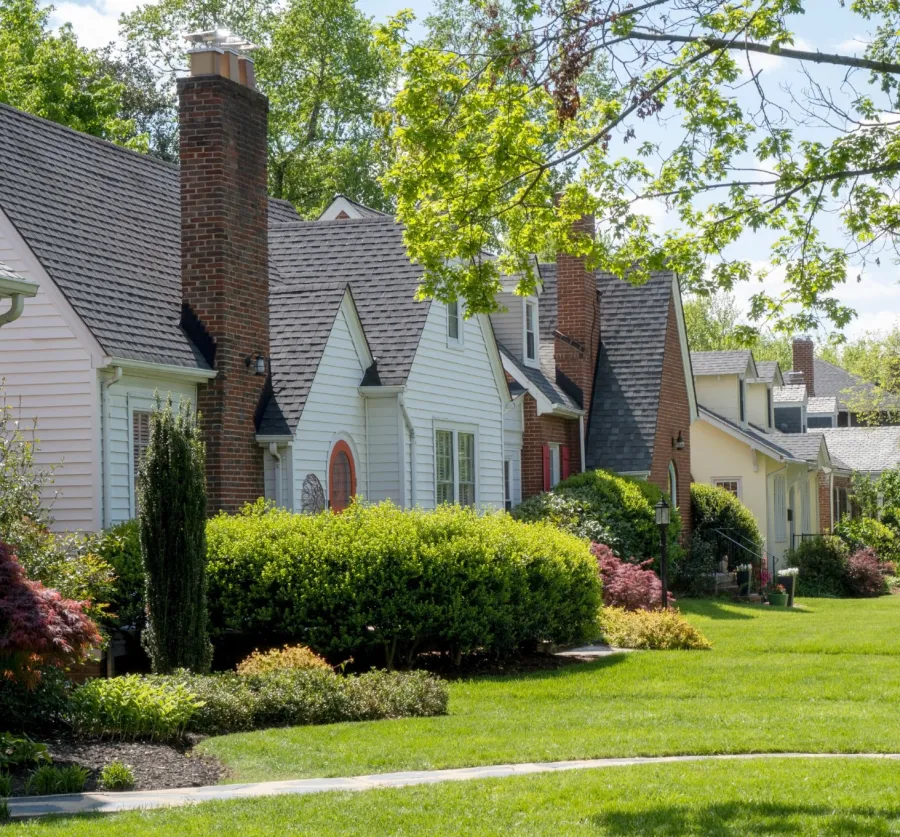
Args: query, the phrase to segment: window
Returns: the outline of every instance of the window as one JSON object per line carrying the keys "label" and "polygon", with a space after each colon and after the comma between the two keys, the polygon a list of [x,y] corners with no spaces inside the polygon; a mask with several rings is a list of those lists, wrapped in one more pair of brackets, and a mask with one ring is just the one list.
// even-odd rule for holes
{"label": "window", "polygon": [[133,411],[132,416],[132,482],[135,501],[133,510],[137,511],[137,489],[139,469],[149,442],[151,413],[147,411]]}
{"label": "window", "polygon": [[802,533],[811,533],[810,522],[810,495],[808,483],[804,483],[800,490],[801,506],[801,517]]}
{"label": "window", "polygon": [[783,542],[787,540],[787,533],[786,526],[787,514],[785,498],[785,480],[784,476],[776,475],[774,478],[774,493],[775,537],[776,541]]}
{"label": "window", "polygon": [[507,457],[504,462],[505,509],[510,510],[521,502],[521,452],[517,448],[511,451],[507,451]]}
{"label": "window", "polygon": [[458,301],[447,302],[447,330],[448,342],[452,344],[459,344],[462,340],[462,326],[460,312],[460,306]]}
{"label": "window", "polygon": [[841,521],[844,516],[850,513],[850,505],[848,499],[848,490],[844,487],[835,487],[834,494],[834,513],[833,526]]}
{"label": "window", "polygon": [[668,491],[670,504],[673,508],[678,506],[677,495],[677,473],[674,462],[670,462],[668,468]]}
{"label": "window", "polygon": [[534,362],[537,358],[537,305],[533,302],[525,301],[525,358]]}
{"label": "window", "polygon": [[741,424],[745,421],[745,383],[743,379],[739,379],[739,412]]}
{"label": "window", "polygon": [[512,468],[512,464],[511,460],[504,460],[504,506],[507,511],[512,510],[512,477],[511,472]]}
{"label": "window", "polygon": [[341,512],[349,506],[352,499],[356,492],[356,476],[352,451],[346,441],[338,441],[333,447],[329,464],[328,479],[329,505],[333,512]]}
{"label": "window", "polygon": [[723,489],[734,495],[736,498],[740,499],[741,495],[741,478],[716,478],[712,480],[714,485]]}
{"label": "window", "polygon": [[475,437],[474,433],[440,429],[435,431],[435,463],[436,503],[458,503],[462,505],[476,505],[476,474]]}
{"label": "window", "polygon": [[774,422],[773,414],[772,391],[771,387],[767,387],[766,391],[767,401],[767,427],[771,427]]}
{"label": "window", "polygon": [[552,489],[560,482],[561,476],[560,445],[550,445],[550,483]]}

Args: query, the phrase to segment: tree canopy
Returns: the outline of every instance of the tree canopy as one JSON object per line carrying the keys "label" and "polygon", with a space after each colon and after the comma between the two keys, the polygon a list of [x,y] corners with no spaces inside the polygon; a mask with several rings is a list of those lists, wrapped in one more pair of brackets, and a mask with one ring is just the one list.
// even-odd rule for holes
{"label": "tree canopy", "polygon": [[[500,272],[521,275],[520,291],[530,291],[536,279],[531,254],[561,249],[587,256],[592,264],[640,283],[653,269],[677,269],[687,291],[728,290],[758,273],[751,261],[732,256],[732,246],[746,234],[764,235],[768,268],[784,272],[783,290],[765,282],[751,300],[751,318],[796,333],[827,323],[841,329],[854,313],[834,295],[851,270],[895,253],[900,152],[894,103],[900,78],[900,7],[895,0],[849,0],[847,5],[873,36],[862,57],[797,48],[794,31],[806,12],[800,0],[543,0],[484,0],[473,5],[473,37],[446,45],[429,41],[412,47],[404,57],[405,84],[396,99],[395,132],[397,158],[385,182],[395,197],[411,255],[426,268],[423,292],[441,297],[465,296],[469,312],[492,310]],[[764,55],[802,67],[806,80],[802,91],[770,84],[761,64]],[[594,213],[600,230],[594,238],[571,236],[569,223],[582,213]],[[663,203],[674,226],[658,229],[647,210],[648,201]],[[577,172],[555,208],[557,186],[553,174],[564,166]],[[599,72],[606,83],[600,96],[585,95]],[[840,235],[822,231],[825,219],[840,224]],[[834,93],[825,74],[836,72],[841,95]],[[492,242],[499,242],[498,259],[484,251]]]}

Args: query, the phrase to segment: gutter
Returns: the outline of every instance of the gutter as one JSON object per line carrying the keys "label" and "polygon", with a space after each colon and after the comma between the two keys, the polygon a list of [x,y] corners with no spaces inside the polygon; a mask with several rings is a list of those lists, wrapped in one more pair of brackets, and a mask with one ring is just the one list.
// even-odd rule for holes
{"label": "gutter", "polygon": [[111,524],[110,457],[110,431],[109,398],[108,391],[111,385],[122,379],[124,369],[120,366],[114,366],[113,375],[101,381],[101,401],[102,475],[102,514],[101,528],[106,528]]}
{"label": "gutter", "polygon": [[207,381],[215,378],[218,374],[216,370],[150,362],[123,358],[106,357],[102,368],[115,367],[120,367],[138,372],[148,372],[190,379],[197,381]]}
{"label": "gutter", "polygon": [[10,323],[19,318],[24,310],[24,301],[26,297],[34,297],[39,289],[36,284],[15,278],[0,277],[0,289],[5,297],[9,297],[11,301],[10,308],[0,315],[0,326]]}
{"label": "gutter", "polygon": [[410,469],[411,506],[416,508],[417,502],[417,478],[416,435],[414,426],[405,405],[402,391],[398,398],[399,406],[410,437]]}

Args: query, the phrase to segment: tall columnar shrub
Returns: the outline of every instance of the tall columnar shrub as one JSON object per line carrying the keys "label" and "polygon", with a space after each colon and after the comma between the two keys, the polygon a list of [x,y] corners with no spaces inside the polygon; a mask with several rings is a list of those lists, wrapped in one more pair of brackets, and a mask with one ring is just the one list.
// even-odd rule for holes
{"label": "tall columnar shrub", "polygon": [[165,673],[181,667],[201,672],[209,669],[212,651],[207,632],[206,519],[205,451],[191,405],[184,400],[177,411],[173,410],[170,396],[166,406],[155,410],[151,416],[149,444],[139,468],[138,485],[141,551],[146,582],[147,626],[142,639],[156,673]]}

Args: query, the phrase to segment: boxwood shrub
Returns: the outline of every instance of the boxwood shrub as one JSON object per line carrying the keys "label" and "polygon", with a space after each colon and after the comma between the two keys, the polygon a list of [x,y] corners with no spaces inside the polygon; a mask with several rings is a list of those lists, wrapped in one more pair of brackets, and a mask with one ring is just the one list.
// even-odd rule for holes
{"label": "boxwood shrub", "polygon": [[591,635],[600,601],[600,580],[588,544],[547,524],[525,525],[500,512],[480,514],[471,509],[445,506],[433,511],[402,510],[388,502],[376,505],[355,504],[341,514],[300,515],[255,503],[236,515],[218,515],[208,528],[209,596],[213,624],[219,629],[295,637],[319,653],[344,656],[362,650],[384,649],[387,666],[411,664],[418,651],[437,649],[458,656],[478,649],[502,655],[542,639],[565,644]]}
{"label": "boxwood shrub", "polygon": [[[694,540],[708,544],[716,553],[723,552],[720,532],[724,533],[734,540],[745,544],[758,554],[764,542],[756,520],[750,509],[731,493],[720,487],[695,482],[691,487],[693,530]],[[748,562],[741,558],[740,563]]]}

